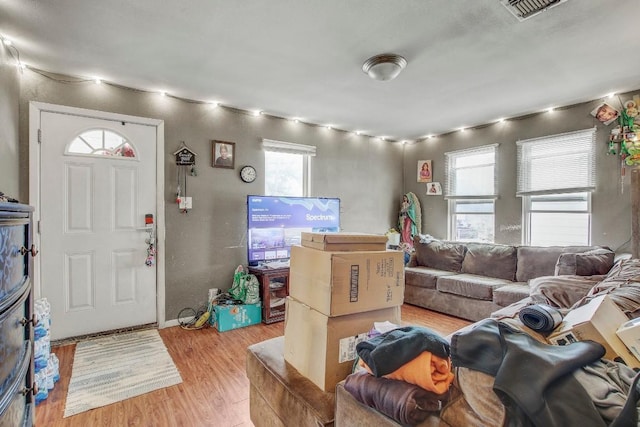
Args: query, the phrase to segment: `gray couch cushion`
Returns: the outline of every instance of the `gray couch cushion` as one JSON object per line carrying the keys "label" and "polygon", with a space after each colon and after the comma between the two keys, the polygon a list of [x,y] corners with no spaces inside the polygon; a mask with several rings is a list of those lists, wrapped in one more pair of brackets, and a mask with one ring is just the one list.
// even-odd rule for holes
{"label": "gray couch cushion", "polygon": [[462,265],[462,273],[468,273],[514,281],[515,277],[517,262],[517,252],[515,246],[492,244],[472,243],[468,243],[467,248]]}
{"label": "gray couch cushion", "polygon": [[405,267],[405,286],[413,286],[431,289],[436,289],[436,282],[439,277],[447,276],[456,274],[456,273],[447,271],[434,269],[426,267]]}
{"label": "gray couch cushion", "polygon": [[433,241],[427,244],[418,242],[420,240],[416,238],[414,242],[414,246],[416,253],[416,258],[418,265],[447,271],[460,272],[466,249],[464,244],[449,242],[437,241]]}
{"label": "gray couch cushion", "polygon": [[438,291],[448,293],[454,294],[473,299],[491,301],[493,300],[493,289],[513,283],[507,280],[469,274],[458,274],[456,275],[442,277],[438,279],[436,287]]}
{"label": "gray couch cushion", "polygon": [[576,275],[581,276],[602,275],[607,274],[612,267],[614,262],[615,253],[607,249],[602,248],[580,253],[569,253],[561,254],[558,258],[555,270],[555,275]]}
{"label": "gray couch cushion", "polygon": [[595,249],[597,247],[589,246],[554,246],[548,247],[526,246],[520,246],[517,250],[517,262],[516,281],[520,282],[524,282],[537,277],[554,275],[557,261],[560,255],[564,253],[580,253]]}
{"label": "gray couch cushion", "polygon": [[493,290],[493,301],[497,304],[503,307],[507,306],[523,299],[529,296],[530,288],[526,283],[516,283],[500,287]]}

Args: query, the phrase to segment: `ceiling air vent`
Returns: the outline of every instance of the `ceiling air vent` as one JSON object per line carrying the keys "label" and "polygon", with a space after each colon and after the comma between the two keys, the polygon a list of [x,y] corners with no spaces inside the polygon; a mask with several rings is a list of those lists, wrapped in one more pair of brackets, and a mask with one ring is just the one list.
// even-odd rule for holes
{"label": "ceiling air vent", "polygon": [[523,21],[536,15],[541,12],[565,2],[566,0],[499,0],[519,21]]}

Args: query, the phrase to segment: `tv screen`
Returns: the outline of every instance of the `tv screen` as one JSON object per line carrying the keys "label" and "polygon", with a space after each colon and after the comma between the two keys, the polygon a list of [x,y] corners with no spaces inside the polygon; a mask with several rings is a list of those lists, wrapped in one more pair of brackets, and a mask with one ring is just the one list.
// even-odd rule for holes
{"label": "tv screen", "polygon": [[335,198],[300,197],[282,196],[261,196],[249,195],[247,199],[248,227],[248,263],[253,266],[272,261],[283,261],[289,259],[291,246],[301,244],[301,232],[338,232],[340,228],[340,200]]}

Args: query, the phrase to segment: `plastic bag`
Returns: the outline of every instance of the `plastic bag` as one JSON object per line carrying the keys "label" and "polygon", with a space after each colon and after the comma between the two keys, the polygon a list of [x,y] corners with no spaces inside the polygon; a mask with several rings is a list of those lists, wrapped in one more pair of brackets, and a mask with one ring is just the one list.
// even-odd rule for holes
{"label": "plastic bag", "polygon": [[245,304],[255,304],[260,302],[259,289],[259,283],[255,275],[246,273],[241,265],[236,268],[234,275],[233,284],[229,292],[229,293],[233,298],[241,301]]}

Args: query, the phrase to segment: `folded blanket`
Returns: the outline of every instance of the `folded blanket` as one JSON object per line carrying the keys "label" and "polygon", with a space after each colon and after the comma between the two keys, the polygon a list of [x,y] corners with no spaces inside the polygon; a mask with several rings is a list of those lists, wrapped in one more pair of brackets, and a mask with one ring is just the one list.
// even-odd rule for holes
{"label": "folded blanket", "polygon": [[524,307],[519,314],[519,318],[525,326],[539,332],[550,332],[562,323],[563,316],[557,309],[545,304],[537,304]]}
{"label": "folded blanket", "polygon": [[[428,352],[424,352],[417,357],[406,363],[396,370],[384,376],[386,378],[402,381],[418,386],[425,390],[440,394],[446,393],[454,378],[452,370],[451,362],[449,358],[444,359],[432,354]],[[359,363],[370,373],[370,369],[361,358]]]}
{"label": "folded blanket", "polygon": [[440,395],[433,393],[411,384],[400,381],[384,378],[377,378],[363,371],[351,374],[347,377],[344,385],[346,390],[358,401],[373,408],[403,425],[415,425],[425,420],[428,415],[439,411],[447,399],[448,394]]}
{"label": "folded blanket", "polygon": [[441,358],[445,359],[449,357],[449,343],[437,333],[427,328],[418,326],[406,326],[388,332],[357,344],[356,349],[359,357],[364,360],[374,376],[379,377],[393,372],[425,351],[429,352]]}

